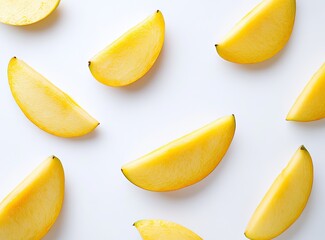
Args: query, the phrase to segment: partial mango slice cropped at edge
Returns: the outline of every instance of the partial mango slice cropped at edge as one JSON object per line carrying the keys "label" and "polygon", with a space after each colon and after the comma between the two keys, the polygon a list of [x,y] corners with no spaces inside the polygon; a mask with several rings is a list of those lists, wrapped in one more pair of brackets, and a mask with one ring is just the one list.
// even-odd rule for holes
{"label": "partial mango slice cropped at edge", "polygon": [[0,0],[0,22],[11,25],[15,25],[19,26],[32,24],[41,20],[45,18],[49,15],[59,6],[60,0],[13,0],[15,1],[9,0]]}
{"label": "partial mango slice cropped at edge", "polygon": [[313,121],[325,118],[325,64],[323,64],[319,70],[313,76],[297,99],[293,106],[287,115],[286,120],[291,121],[297,121],[304,122]]}
{"label": "partial mango slice cropped at edge", "polygon": [[37,126],[43,130],[54,135],[62,137],[78,137],[86,134],[94,130],[99,125],[98,121],[93,118],[84,110],[70,97],[33,69],[24,62],[15,57],[9,62],[8,69],[8,79],[11,91],[15,100],[27,118],[33,122]]}
{"label": "partial mango slice cropped at edge", "polygon": [[143,240],[201,240],[203,239],[190,230],[178,224],[169,221],[161,220],[141,220],[134,223],[135,228],[136,227],[140,234]]}
{"label": "partial mango slice cropped at edge", "polygon": [[247,227],[245,234],[247,238],[254,240],[259,240],[272,239],[278,236],[293,224],[303,211],[308,201],[312,189],[313,181],[313,165],[311,156],[304,146],[301,146],[296,152],[288,164],[272,185],[255,211]]}
{"label": "partial mango slice cropped at edge", "polygon": [[65,183],[63,167],[59,159],[53,156],[51,156],[44,161],[0,203],[0,239],[6,240],[29,239],[41,239],[50,229],[56,220],[61,210],[63,204]]}
{"label": "partial mango slice cropped at edge", "polygon": [[147,73],[156,61],[160,53],[163,46],[165,33],[165,25],[164,18],[161,12],[159,10],[137,25],[132,28],[119,38],[112,43],[107,47],[92,58],[89,62],[89,68],[93,76],[100,82],[107,85],[115,87],[124,86],[135,82]]}
{"label": "partial mango slice cropped at edge", "polygon": [[216,45],[216,49],[220,56],[224,59],[231,62],[243,64],[258,63],[266,60],[277,54],[287,43],[291,35],[295,20],[296,6],[295,0],[264,0],[250,12],[227,34],[223,40]]}
{"label": "partial mango slice cropped at edge", "polygon": [[232,141],[235,131],[235,118],[233,114],[219,119],[191,133],[168,144],[132,162],[125,164],[122,168],[122,172],[129,181],[141,188],[152,191],[170,191],[179,189],[193,184],[201,180],[210,174],[220,162],[227,151]]}

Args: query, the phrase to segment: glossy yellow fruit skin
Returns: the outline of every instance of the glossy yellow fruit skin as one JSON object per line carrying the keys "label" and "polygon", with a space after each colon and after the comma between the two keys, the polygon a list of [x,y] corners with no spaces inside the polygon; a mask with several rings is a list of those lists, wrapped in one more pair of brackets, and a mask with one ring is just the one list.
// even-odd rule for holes
{"label": "glossy yellow fruit skin", "polygon": [[291,121],[295,121],[304,122],[313,121],[325,118],[325,64],[323,64],[319,70],[313,76],[297,99],[293,106],[287,115],[286,120]]}
{"label": "glossy yellow fruit skin", "polygon": [[10,60],[8,67],[8,80],[12,94],[16,102],[28,119],[41,129],[51,134],[61,137],[77,137],[82,136],[94,130],[99,125],[98,121],[93,118],[84,110],[70,97],[29,66],[24,62],[15,57]]}
{"label": "glossy yellow fruit skin", "polygon": [[296,152],[286,167],[274,182],[269,190],[266,194],[254,213],[246,229],[245,234],[247,238],[254,240],[267,240],[275,238],[291,226],[302,213],[308,201],[312,189],[313,181],[313,165],[311,156],[304,146],[301,146]]}
{"label": "glossy yellow fruit skin", "polygon": [[161,220],[141,220],[134,223],[134,225],[138,230],[143,240],[201,240],[203,239],[190,230],[178,224],[169,221]]}
{"label": "glossy yellow fruit skin", "polygon": [[49,15],[59,6],[60,0],[4,0],[0,0],[0,22],[11,25],[21,26],[26,25],[32,24],[41,20],[45,18]]}
{"label": "glossy yellow fruit skin", "polygon": [[93,76],[100,82],[106,85],[116,87],[128,85],[138,80],[148,72],[157,59],[163,46],[165,33],[165,25],[164,18],[161,12],[159,10],[137,25],[132,28],[92,58],[89,62],[89,68]]}
{"label": "glossy yellow fruit skin", "polygon": [[227,151],[232,141],[235,131],[235,118],[233,114],[219,119],[191,133],[168,144],[132,162],[125,164],[122,168],[122,172],[129,181],[141,188],[152,191],[171,191],[186,187],[198,182],[210,174],[220,162]]}
{"label": "glossy yellow fruit skin", "polygon": [[295,0],[264,0],[243,18],[225,37],[220,43],[216,44],[216,49],[219,55],[224,59],[231,62],[243,64],[250,64],[264,61],[276,55],[287,43],[291,35],[295,20],[296,6]]}
{"label": "glossy yellow fruit skin", "polygon": [[59,159],[53,156],[51,156],[40,165],[22,182],[0,203],[0,239],[7,240],[24,240],[28,239],[37,240],[43,238],[50,229],[56,220],[61,210],[64,197],[64,171],[61,163]]}

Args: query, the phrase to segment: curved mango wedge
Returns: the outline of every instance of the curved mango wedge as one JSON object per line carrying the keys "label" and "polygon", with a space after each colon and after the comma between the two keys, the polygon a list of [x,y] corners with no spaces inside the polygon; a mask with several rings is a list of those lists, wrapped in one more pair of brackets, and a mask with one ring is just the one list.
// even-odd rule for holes
{"label": "curved mango wedge", "polygon": [[64,171],[61,163],[59,159],[53,156],[51,156],[42,163],[22,182],[0,203],[0,239],[6,240],[29,239],[41,239],[50,229],[56,220],[61,210],[64,197]]}
{"label": "curved mango wedge", "polygon": [[220,43],[216,44],[216,49],[220,56],[226,60],[235,63],[246,64],[262,62],[272,57],[280,51],[287,43],[291,35],[295,20],[296,6],[295,0],[264,0],[244,17],[225,37]]}
{"label": "curved mango wedge", "polygon": [[15,1],[9,0],[0,0],[0,22],[11,25],[15,25],[19,26],[32,24],[41,20],[45,18],[49,15],[59,6],[60,0],[13,0]]}
{"label": "curved mango wedge", "polygon": [[136,81],[146,74],[154,64],[160,53],[164,43],[165,27],[164,19],[162,14],[159,10],[137,25],[132,28],[92,58],[89,62],[89,68],[93,76],[100,82],[106,85],[115,87],[128,85]]}
{"label": "curved mango wedge", "polygon": [[296,152],[288,164],[282,172],[276,179],[253,214],[245,232],[246,237],[253,240],[259,240],[272,239],[278,236],[293,224],[298,218],[303,211],[308,201],[312,189],[313,181],[313,165],[311,157],[309,153],[303,145]]}
{"label": "curved mango wedge", "polygon": [[201,180],[210,174],[216,167],[222,159],[231,143],[235,132],[235,118],[233,114],[219,119],[191,133],[168,144],[132,162],[126,164],[122,167],[122,171],[127,179],[137,186],[147,190],[156,191],[170,191],[179,189],[193,184]]}
{"label": "curved mango wedge", "polygon": [[141,220],[134,223],[135,228],[136,227],[140,234],[143,240],[197,240],[201,240],[203,239],[190,230],[178,224],[169,221],[159,220]]}
{"label": "curved mango wedge", "polygon": [[9,62],[8,69],[8,79],[11,91],[14,98],[18,105],[29,120],[33,122],[37,126],[43,130],[54,135],[62,137],[76,137],[84,135],[94,130],[99,125],[98,121],[93,118],[84,110],[71,98],[24,62],[15,57]]}
{"label": "curved mango wedge", "polygon": [[308,83],[299,96],[289,112],[285,120],[292,121],[297,121],[304,122],[313,121],[325,118],[325,65],[324,63],[320,69],[319,69]]}

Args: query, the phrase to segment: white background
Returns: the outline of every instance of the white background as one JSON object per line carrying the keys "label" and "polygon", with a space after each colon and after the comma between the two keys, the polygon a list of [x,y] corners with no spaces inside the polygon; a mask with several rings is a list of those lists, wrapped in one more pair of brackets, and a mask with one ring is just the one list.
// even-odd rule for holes
{"label": "white background", "polygon": [[[300,145],[304,144],[313,156],[315,172],[313,191],[307,207],[297,222],[278,239],[283,240],[318,240],[322,238],[325,211],[323,205],[325,201],[325,120],[309,123],[295,123],[285,121],[285,117],[296,98],[309,79],[325,60],[325,2],[321,0],[297,0],[297,17],[292,37],[283,51],[272,59],[260,64],[245,66],[226,62],[217,55],[214,46],[241,17],[257,4],[259,0],[203,0],[199,1],[95,0],[89,1],[63,0],[57,10],[45,20],[31,26],[19,27],[0,25],[0,107],[2,111],[0,118],[1,165],[0,170],[0,198],[4,197],[47,156],[53,154],[60,158],[65,168],[66,180],[65,202],[61,214],[44,240],[141,239],[132,223],[140,219],[155,218],[170,220],[186,226],[207,240],[218,239],[232,240],[245,239],[243,232],[252,213],[273,181]],[[175,192],[165,193],[148,192],[136,187],[126,180],[120,171],[121,165],[218,118],[233,113],[237,116],[237,128],[233,143],[223,160],[211,175],[196,185]],[[22,113],[12,98],[7,81],[7,63],[13,55],[22,59],[70,95],[102,124],[90,135],[77,139],[62,139],[46,133],[34,126]],[[95,54],[128,29],[158,9],[162,10],[166,23],[166,36],[163,51],[151,71],[139,81],[127,87],[113,88],[101,84],[94,79],[88,70],[87,61]]]}

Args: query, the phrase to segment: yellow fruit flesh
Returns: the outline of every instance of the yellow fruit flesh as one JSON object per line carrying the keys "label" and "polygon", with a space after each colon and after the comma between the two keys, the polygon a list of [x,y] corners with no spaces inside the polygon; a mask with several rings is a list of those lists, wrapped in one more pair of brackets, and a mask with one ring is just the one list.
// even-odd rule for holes
{"label": "yellow fruit flesh", "polygon": [[0,239],[7,240],[20,240],[31,239],[35,240],[40,239],[47,233],[56,220],[60,212],[63,203],[64,193],[64,172],[60,160],[53,156],[52,156],[47,159],[39,166],[22,182],[0,203]]}
{"label": "yellow fruit flesh", "polygon": [[4,0],[0,0],[0,22],[11,25],[28,25],[39,21],[43,19],[53,12],[56,9],[60,2],[60,0]]}
{"label": "yellow fruit flesh", "polygon": [[198,240],[202,240],[202,238],[198,236],[198,235],[186,228],[178,224],[172,222],[161,220],[141,220],[137,222],[134,225],[138,230],[143,240]]}
{"label": "yellow fruit flesh", "polygon": [[294,25],[296,8],[296,4],[295,0],[264,0],[243,18],[216,47],[217,51],[221,57],[228,61],[242,64],[257,63],[268,59],[272,57],[284,47],[289,39]]}
{"label": "yellow fruit flesh", "polygon": [[60,137],[76,137],[84,135],[95,129],[100,124],[72,100],[68,95],[63,92],[25,63],[17,58],[12,58],[8,66],[8,78],[10,87],[14,98],[25,115],[37,126],[47,132]]}
{"label": "yellow fruit flesh", "polygon": [[302,92],[297,99],[295,103],[289,112],[287,116],[286,120],[293,121],[299,121],[304,122],[317,120],[325,118],[325,63],[315,74],[306,86]]}
{"label": "yellow fruit flesh", "polygon": [[245,234],[249,239],[258,240],[266,240],[275,238],[293,224],[303,211],[308,201],[311,192],[313,181],[313,165],[311,157],[307,150],[303,146],[295,152],[295,154],[286,167],[274,182],[254,213],[247,227]]}
{"label": "yellow fruit flesh", "polygon": [[154,191],[167,191],[176,190],[193,184],[201,180],[210,174],[219,163],[225,154],[233,138],[235,131],[235,117],[231,115],[219,119],[202,128],[195,131],[160,148],[150,153],[139,159],[122,166],[122,171],[126,178],[134,184],[144,189]]}
{"label": "yellow fruit flesh", "polygon": [[158,11],[131,29],[91,59],[89,63],[89,67],[92,74],[97,80],[107,85],[116,87],[130,84],[145,75],[153,65],[158,57],[164,43],[165,27],[164,19],[162,13]]}

